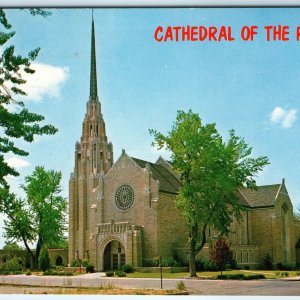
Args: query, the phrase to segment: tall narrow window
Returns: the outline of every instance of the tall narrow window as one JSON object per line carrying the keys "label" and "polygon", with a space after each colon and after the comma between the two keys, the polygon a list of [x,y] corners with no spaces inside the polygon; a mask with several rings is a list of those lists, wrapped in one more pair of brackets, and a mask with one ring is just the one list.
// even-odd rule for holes
{"label": "tall narrow window", "polygon": [[96,168],[97,166],[96,150],[96,144],[93,144],[93,167]]}
{"label": "tall narrow window", "polygon": [[97,125],[96,128],[96,135],[98,138],[99,134],[99,125]]}
{"label": "tall narrow window", "polygon": [[90,136],[92,136],[92,133],[93,127],[94,126],[90,125]]}

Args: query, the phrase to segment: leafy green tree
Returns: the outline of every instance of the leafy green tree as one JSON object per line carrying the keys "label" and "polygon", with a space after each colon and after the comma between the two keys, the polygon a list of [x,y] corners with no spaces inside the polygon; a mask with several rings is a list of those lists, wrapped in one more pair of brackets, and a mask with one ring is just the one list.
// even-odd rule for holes
{"label": "leafy green tree", "polygon": [[[61,172],[57,172],[53,170],[46,171],[43,167],[36,167],[32,175],[25,177],[25,183],[22,187],[26,194],[26,199],[19,199],[13,194],[9,193],[7,189],[1,190],[7,194],[3,196],[3,200],[0,205],[0,211],[5,212],[7,218],[4,222],[5,226],[5,237],[12,241],[23,242],[33,262],[35,268],[38,266],[38,260],[42,248],[47,247],[52,244],[57,244],[64,240],[64,234],[66,230],[66,221],[67,201],[60,195],[61,191],[60,180],[61,182]],[[35,243],[35,251],[31,250],[30,245]]]}
{"label": "leafy green tree", "polygon": [[50,267],[50,260],[48,250],[46,247],[43,247],[40,254],[39,261],[39,269],[42,269],[40,270],[45,271],[49,269]]}
{"label": "leafy green tree", "polygon": [[180,175],[181,186],[176,201],[176,205],[182,212],[187,225],[189,248],[189,265],[191,277],[196,277],[195,257],[203,248],[206,242],[206,230],[208,226],[215,229],[222,236],[228,234],[230,224],[234,216],[240,221],[242,207],[238,199],[237,190],[244,186],[255,188],[256,184],[254,177],[269,163],[267,157],[254,158],[251,156],[252,148],[248,146],[242,138],[236,136],[234,130],[229,131],[229,141],[225,142],[217,130],[215,124],[203,125],[199,115],[189,111],[178,111],[177,117],[170,131],[165,135],[151,128],[150,132],[154,137],[153,145],[160,149],[164,147],[171,152],[171,159],[174,170]]}
{"label": "leafy green tree", "polygon": [[3,250],[23,250],[23,248],[19,246],[16,242],[10,242],[6,241],[3,247]]}
{"label": "leafy green tree", "polygon": [[[0,47],[6,47],[0,57],[0,188],[9,188],[5,178],[6,175],[19,176],[18,172],[12,167],[7,164],[4,159],[4,154],[11,153],[21,156],[27,156],[28,152],[24,151],[15,145],[15,139],[22,139],[27,142],[32,142],[35,135],[54,134],[57,130],[53,125],[45,125],[41,126],[40,122],[44,120],[44,116],[30,112],[26,108],[23,101],[20,100],[20,96],[26,96],[26,93],[22,90],[22,86],[27,82],[22,77],[23,73],[32,74],[35,72],[31,67],[31,62],[36,59],[40,49],[39,48],[32,50],[26,57],[16,54],[15,45],[8,45],[11,38],[15,35],[15,31],[12,31],[12,26],[9,22],[6,16],[5,10],[0,9],[0,23],[2,26],[2,31],[0,31]],[[41,9],[29,9],[31,15],[41,15],[45,17],[51,13]]]}

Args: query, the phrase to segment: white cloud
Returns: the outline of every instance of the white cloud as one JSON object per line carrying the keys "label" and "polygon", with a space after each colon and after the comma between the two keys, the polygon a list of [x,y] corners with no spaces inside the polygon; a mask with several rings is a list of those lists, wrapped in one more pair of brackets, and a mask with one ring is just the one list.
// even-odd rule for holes
{"label": "white cloud", "polygon": [[10,157],[5,160],[8,165],[14,168],[18,169],[22,169],[30,166],[30,162],[27,161],[17,157]]}
{"label": "white cloud", "polygon": [[32,63],[31,66],[35,71],[34,75],[25,73],[21,75],[26,81],[26,83],[20,87],[27,93],[27,100],[39,101],[45,96],[49,96],[57,98],[60,97],[60,91],[63,84],[67,79],[69,75],[69,68],[65,67],[58,67],[50,65],[37,63]]}
{"label": "white cloud", "polygon": [[278,106],[272,112],[270,116],[270,121],[273,123],[278,124],[283,128],[288,128],[292,127],[292,126],[295,121],[297,117],[296,114],[297,114],[297,110],[295,109],[286,110]]}

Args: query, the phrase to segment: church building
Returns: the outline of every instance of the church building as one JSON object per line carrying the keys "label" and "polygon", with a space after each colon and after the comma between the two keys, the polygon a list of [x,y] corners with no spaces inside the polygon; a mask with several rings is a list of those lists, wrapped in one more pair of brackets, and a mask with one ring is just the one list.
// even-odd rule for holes
{"label": "church building", "polygon": [[[156,257],[160,255],[164,258],[175,256],[183,261],[187,261],[188,251],[186,226],[182,215],[176,208],[174,203],[180,183],[169,162],[161,157],[154,163],[132,157],[123,150],[121,156],[114,162],[112,143],[108,141],[97,85],[95,27],[92,20],[90,80],[90,92],[82,127],[81,140],[75,144],[74,170],[71,175],[69,186],[69,240],[68,255],[69,263],[74,259],[87,258],[97,271],[120,268],[125,263],[137,267],[147,265]],[[261,186],[256,190],[243,189],[238,192],[241,203],[247,208],[243,213],[243,222],[232,221],[231,233],[228,239],[238,264],[242,266],[257,267],[261,265],[265,256],[270,255],[274,264],[279,263],[295,266],[300,263],[300,246],[298,242],[300,235],[300,224],[293,218],[293,208],[283,179],[280,184]],[[209,248],[215,237],[212,229],[207,229],[208,242],[201,255],[208,256]]]}

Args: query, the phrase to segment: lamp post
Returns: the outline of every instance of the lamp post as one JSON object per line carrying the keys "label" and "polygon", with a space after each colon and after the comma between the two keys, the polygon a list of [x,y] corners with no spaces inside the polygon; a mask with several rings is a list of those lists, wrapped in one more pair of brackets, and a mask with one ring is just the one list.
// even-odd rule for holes
{"label": "lamp post", "polygon": [[160,273],[161,285],[161,289],[163,289],[162,273],[162,258],[163,257],[159,256],[159,261]]}

